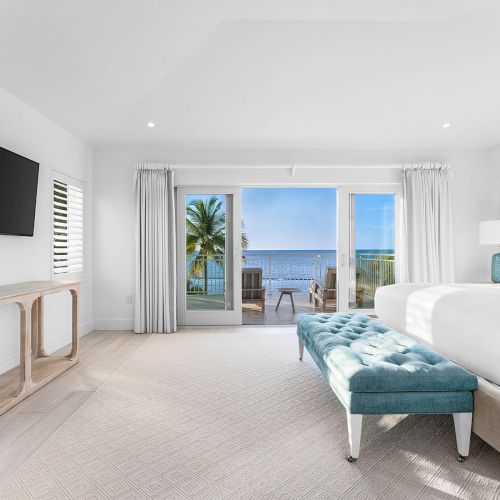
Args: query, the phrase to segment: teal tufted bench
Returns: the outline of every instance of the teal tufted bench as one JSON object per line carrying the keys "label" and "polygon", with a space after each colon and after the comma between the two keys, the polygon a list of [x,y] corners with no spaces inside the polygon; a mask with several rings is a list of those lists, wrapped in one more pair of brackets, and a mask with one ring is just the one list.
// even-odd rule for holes
{"label": "teal tufted bench", "polygon": [[334,392],[347,411],[350,452],[349,461],[354,461],[359,455],[362,421],[362,416],[368,414],[453,414],[460,462],[469,454],[473,404],[473,392],[478,386],[477,378],[468,371],[434,352],[420,345],[412,339],[363,314],[353,313],[342,313],[328,314],[297,314],[297,333],[299,341],[299,356],[302,361],[304,345],[326,378]]}

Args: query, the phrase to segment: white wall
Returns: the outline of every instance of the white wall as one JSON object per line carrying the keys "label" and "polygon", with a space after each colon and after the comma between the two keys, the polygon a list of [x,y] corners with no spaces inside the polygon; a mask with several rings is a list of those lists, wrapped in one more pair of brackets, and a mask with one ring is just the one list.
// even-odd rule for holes
{"label": "white wall", "polygon": [[[85,183],[85,192],[86,278],[81,287],[81,333],[85,334],[92,329],[92,266],[90,238],[92,233],[92,150],[79,139],[72,135],[8,92],[0,87],[0,146],[40,163],[34,237],[8,236],[0,236],[0,285],[33,280],[46,280],[51,278],[51,170],[55,169],[80,180]],[[49,352],[69,343],[71,339],[71,317],[70,298],[69,294],[51,296],[46,298],[45,323],[46,347]],[[0,306],[0,373],[19,364],[19,313],[16,305]]]}
{"label": "white wall", "polygon": [[492,181],[492,185],[494,192],[494,198],[496,209],[496,219],[500,219],[500,145],[489,150],[489,160],[491,172]]}
{"label": "white wall", "polygon": [[456,281],[462,282],[489,281],[490,275],[491,256],[496,249],[478,245],[479,237],[479,222],[496,218],[496,191],[491,176],[491,171],[488,151],[457,150],[447,153],[447,160],[453,167],[455,171],[453,182],[454,214],[455,266]]}
{"label": "white wall", "polygon": [[[494,250],[478,246],[478,225],[481,220],[496,217],[495,191],[491,181],[491,171],[489,151],[457,150],[450,151],[430,150],[425,151],[403,150],[193,150],[189,151],[146,148],[120,148],[99,148],[95,153],[94,186],[95,217],[94,226],[94,316],[96,329],[132,328],[133,306],[126,303],[126,296],[134,293],[134,242],[133,169],[135,163],[145,161],[168,161],[174,164],[186,163],[206,166],[197,170],[178,170],[175,181],[179,185],[254,185],[259,183],[274,184],[334,183],[399,182],[399,170],[387,166],[399,165],[404,161],[447,161],[453,166],[455,173],[453,182],[455,225],[456,281],[486,281],[489,275],[489,256]],[[334,169],[299,168],[292,178],[290,168],[266,170],[254,166],[265,164],[292,164],[304,165],[334,165]],[[249,168],[233,170],[205,168],[217,164],[246,164]]]}

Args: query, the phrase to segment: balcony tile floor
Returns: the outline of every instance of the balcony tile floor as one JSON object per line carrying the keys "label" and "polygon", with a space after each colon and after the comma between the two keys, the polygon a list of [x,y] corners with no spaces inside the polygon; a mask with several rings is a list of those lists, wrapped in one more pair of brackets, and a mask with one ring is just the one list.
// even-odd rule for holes
{"label": "balcony tile floor", "polygon": [[[323,311],[322,307],[314,307],[314,304],[309,302],[309,297],[308,292],[303,291],[299,292],[294,292],[295,313],[293,313],[289,296],[285,295],[282,300],[278,311],[275,310],[280,294],[279,292],[275,291],[270,295],[266,295],[266,307],[263,313],[260,307],[254,304],[243,304],[242,313],[242,319],[243,325],[291,325],[295,324],[295,314],[301,313],[317,313]],[[195,310],[213,310],[224,309],[224,299],[223,295],[212,295],[208,296],[188,296],[188,309]],[[368,302],[361,304],[366,307],[372,307],[373,296],[367,296]],[[335,312],[336,308],[330,305],[326,308],[326,312]]]}
{"label": "balcony tile floor", "polygon": [[[250,304],[243,304],[243,325],[289,325],[295,323],[295,314],[302,313],[309,313],[322,312],[322,307],[315,308],[313,303],[309,303],[309,297],[307,292],[298,292],[294,293],[295,313],[293,313],[289,296],[284,296],[277,312],[275,309],[280,296],[279,292],[273,292],[273,295],[266,295],[266,307],[263,313],[258,305]],[[328,312],[335,312],[335,308],[330,306],[325,310]]]}

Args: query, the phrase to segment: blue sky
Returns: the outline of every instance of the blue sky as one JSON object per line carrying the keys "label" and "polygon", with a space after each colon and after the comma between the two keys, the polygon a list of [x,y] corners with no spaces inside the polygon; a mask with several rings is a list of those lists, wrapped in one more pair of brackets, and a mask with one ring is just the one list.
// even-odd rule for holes
{"label": "blue sky", "polygon": [[357,194],[355,201],[355,210],[356,230],[355,234],[356,246],[358,250],[375,249],[394,249],[394,195],[372,194]]}
{"label": "blue sky", "polygon": [[[242,215],[251,250],[329,250],[336,249],[336,190],[332,188],[245,188],[242,192]],[[388,249],[394,247],[394,212],[392,195],[356,195],[356,240],[358,249]]]}
{"label": "blue sky", "polygon": [[[336,188],[243,188],[242,193],[242,217],[250,244],[249,250],[336,250]],[[357,194],[355,200],[356,236],[356,246],[358,250],[377,249],[394,249],[394,195]],[[210,195],[188,195],[186,201],[195,199],[209,200]],[[225,204],[224,195],[218,197]]]}

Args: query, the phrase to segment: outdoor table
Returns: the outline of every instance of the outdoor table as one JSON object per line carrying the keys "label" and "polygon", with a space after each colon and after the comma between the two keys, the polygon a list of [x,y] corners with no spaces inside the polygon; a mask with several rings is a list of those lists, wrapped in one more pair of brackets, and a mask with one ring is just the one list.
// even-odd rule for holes
{"label": "outdoor table", "polygon": [[277,311],[281,302],[283,295],[289,295],[290,297],[293,312],[295,313],[295,309],[294,305],[293,294],[294,292],[298,292],[301,290],[297,288],[279,288],[278,291],[281,292],[276,308],[276,312]]}

